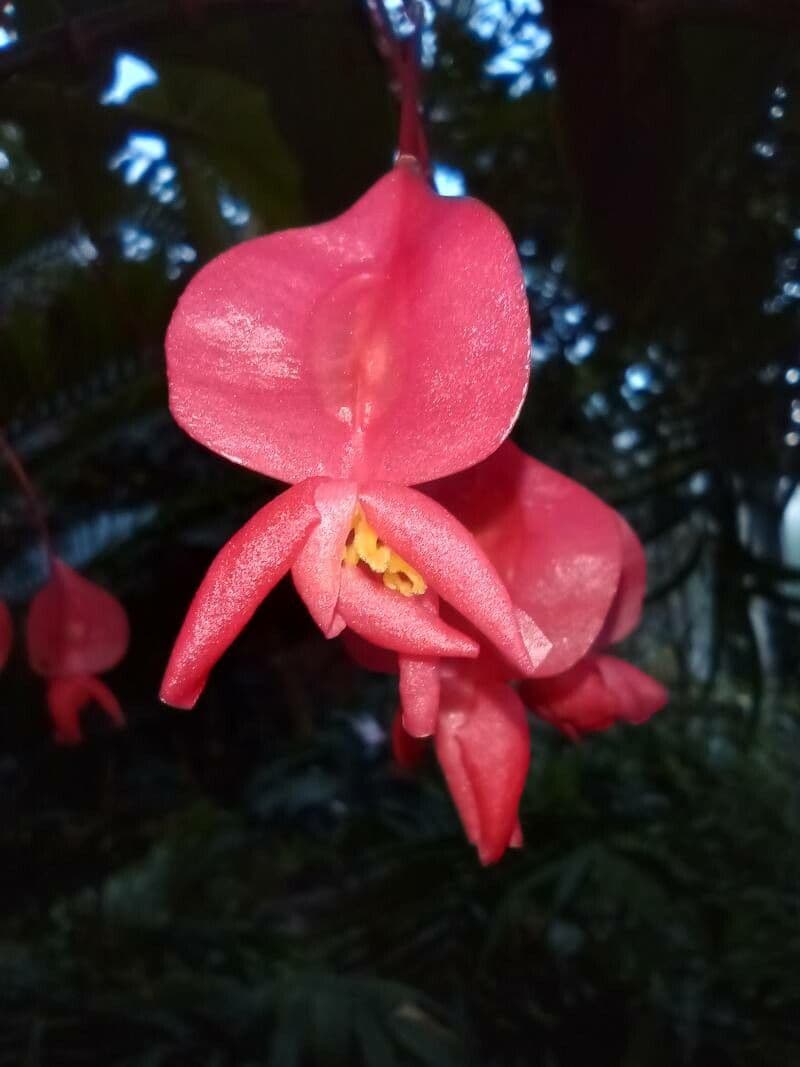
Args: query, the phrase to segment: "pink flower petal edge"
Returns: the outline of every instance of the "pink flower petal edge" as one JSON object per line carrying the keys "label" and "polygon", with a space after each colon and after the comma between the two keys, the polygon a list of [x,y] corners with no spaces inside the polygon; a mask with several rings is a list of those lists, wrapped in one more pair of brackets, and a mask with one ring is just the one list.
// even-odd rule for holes
{"label": "pink flower petal edge", "polygon": [[664,707],[668,699],[667,690],[654,679],[622,660],[607,655],[589,655],[570,670],[552,678],[527,680],[520,687],[520,696],[534,712],[574,738],[589,732],[604,730],[621,721],[636,724],[642,723]]}
{"label": "pink flower petal edge", "polygon": [[646,587],[647,563],[644,549],[639,539],[622,515],[616,514],[622,549],[622,567],[616,594],[602,629],[595,642],[596,647],[601,648],[617,643],[631,634],[640,621]]}

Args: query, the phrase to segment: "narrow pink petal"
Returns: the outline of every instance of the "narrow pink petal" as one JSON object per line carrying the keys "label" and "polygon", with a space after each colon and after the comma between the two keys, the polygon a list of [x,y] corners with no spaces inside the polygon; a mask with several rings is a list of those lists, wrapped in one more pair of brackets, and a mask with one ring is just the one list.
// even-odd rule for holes
{"label": "narrow pink petal", "polygon": [[619,718],[630,723],[639,724],[646,721],[665,706],[669,698],[668,693],[664,686],[651,677],[634,666],[616,657],[601,655],[597,657],[597,665],[605,685],[611,691],[620,693]]}
{"label": "narrow pink petal", "polygon": [[401,710],[399,708],[392,721],[391,734],[392,751],[395,762],[403,769],[412,770],[418,766],[424,758],[426,747],[425,741],[412,736],[404,729]]}
{"label": "narrow pink petal", "polygon": [[430,737],[435,733],[440,701],[440,676],[438,660],[434,658],[399,656],[399,688],[403,726],[412,737],[419,738]]}
{"label": "narrow pink petal", "polygon": [[342,642],[349,657],[359,666],[366,670],[376,673],[397,675],[399,671],[398,654],[392,651],[375,646],[350,629],[345,629],[341,635]]}
{"label": "narrow pink petal", "polygon": [[647,563],[645,553],[640,541],[625,519],[617,513],[618,526],[621,538],[622,554],[622,566],[620,579],[616,594],[603,627],[595,642],[596,648],[603,648],[622,640],[630,634],[637,626],[641,617],[646,584]]}
{"label": "narrow pink petal", "polygon": [[379,533],[384,542],[421,573],[429,586],[487,637],[523,677],[532,672],[550,647],[532,619],[525,619],[524,634],[508,592],[486,555],[466,529],[444,508],[422,493],[406,487],[384,483],[371,483],[360,489],[359,498],[369,522]]}
{"label": "narrow pink petal", "polygon": [[459,733],[466,716],[461,712],[442,708],[435,737],[436,755],[445,778],[451,798],[460,818],[467,840],[477,848],[481,841],[481,825],[474,785],[465,764],[463,747],[459,737]]}
{"label": "narrow pink petal", "polygon": [[53,728],[53,739],[57,744],[67,746],[77,746],[83,741],[80,723],[80,713],[89,701],[89,695],[82,683],[83,679],[78,677],[52,679],[48,684],[46,697],[48,709]]}
{"label": "narrow pink petal", "polygon": [[637,724],[647,720],[665,705],[669,696],[663,686],[633,666],[613,657],[590,655],[562,675],[541,679],[534,679],[524,682],[520,689],[520,695],[536,714],[557,726],[573,738],[589,732],[605,730],[620,720]]}
{"label": "narrow pink petal", "polygon": [[268,593],[289,570],[309,533],[319,521],[319,513],[314,503],[314,491],[319,483],[315,480],[309,480],[284,492],[264,507],[230,539],[216,557],[195,595],[175,644],[165,673],[160,696],[164,702],[180,708],[191,708],[202,692],[212,668],[245,626]]}
{"label": "narrow pink petal", "polygon": [[63,677],[98,673],[112,668],[124,657],[129,642],[129,625],[124,607],[113,595],[76,572],[58,558],[51,560],[51,577],[33,599],[26,622],[26,639],[29,662],[32,670],[46,677]]}
{"label": "narrow pink petal", "polygon": [[528,456],[508,440],[486,461],[467,471],[424,488],[451,511],[475,536],[504,581],[515,603],[531,616],[552,644],[549,654],[537,664],[537,677],[560,673],[586,654],[597,638],[615,598],[620,579],[622,561],[619,516],[592,493],[565,476]]}
{"label": "narrow pink petal", "polygon": [[446,624],[426,610],[417,597],[405,597],[389,589],[359,566],[345,566],[342,573],[338,610],[348,626],[368,641],[383,648],[412,656],[475,657],[478,653],[478,644]]}
{"label": "narrow pink petal", "polygon": [[352,522],[357,500],[355,483],[327,480],[320,483],[314,491],[314,503],[319,514],[319,524],[312,530],[292,566],[292,577],[297,590],[315,621],[327,638],[337,636],[344,627],[343,620],[337,620],[336,612],[342,569],[342,553]]}
{"label": "narrow pink petal", "polygon": [[473,199],[442,198],[406,161],[374,185],[348,212],[322,225],[286,231],[244,242],[210,262],[191,280],[173,315],[166,341],[171,412],[182,427],[203,444],[230,459],[284,481],[298,482],[312,475],[383,479],[414,483],[459,470],[489,454],[508,433],[518,413],[529,379],[529,315],[520,265],[509,231],[491,210]]}
{"label": "narrow pink petal", "polygon": [[5,665],[9,656],[13,642],[13,624],[10,612],[5,602],[0,599],[0,671]]}
{"label": "narrow pink petal", "polygon": [[509,843],[509,848],[519,849],[524,847],[524,838],[522,829],[519,820],[517,821]]}
{"label": "narrow pink petal", "polygon": [[105,712],[116,727],[124,727],[125,719],[118,701],[109,688],[97,678],[90,676],[72,676],[64,678],[54,678],[49,682],[47,690],[47,703],[50,716],[54,729],[54,739],[56,743],[68,746],[80,744],[82,740],[82,732],[80,722],[80,714],[92,701],[96,702]]}
{"label": "narrow pink petal", "polygon": [[101,680],[95,677],[90,676],[85,679],[86,689],[90,696],[106,713],[108,717],[116,726],[122,728],[125,724],[125,718],[119,701],[107,685]]}
{"label": "narrow pink petal", "polygon": [[525,710],[518,696],[510,686],[481,678],[477,673],[470,676],[468,667],[461,677],[448,676],[442,687],[442,702],[436,738],[437,753],[468,838],[476,845],[482,864],[495,863],[510,845],[519,843],[518,808],[530,761],[529,729]]}

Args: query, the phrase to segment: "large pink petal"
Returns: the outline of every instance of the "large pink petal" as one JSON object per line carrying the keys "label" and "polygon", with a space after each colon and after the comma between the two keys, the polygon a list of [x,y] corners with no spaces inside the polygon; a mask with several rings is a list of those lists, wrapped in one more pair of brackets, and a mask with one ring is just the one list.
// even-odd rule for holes
{"label": "large pink petal", "polygon": [[10,612],[5,602],[0,599],[0,671],[4,666],[8,659],[13,642],[13,624]]}
{"label": "large pink petal", "polygon": [[581,485],[527,455],[508,440],[487,461],[467,471],[424,488],[470,529],[495,566],[517,604],[531,615],[553,646],[536,669],[537,677],[561,673],[585,654],[597,638],[613,602],[620,579],[622,559],[619,518],[615,512]]}
{"label": "large pink petal", "polygon": [[296,482],[313,475],[362,479],[366,477],[414,483],[456,471],[488,455],[505,438],[518,414],[529,376],[529,316],[520,266],[511,237],[493,211],[475,200],[438,197],[406,159],[372,187],[348,212],[323,225],[283,232],[245,242],[212,261],[195,276],[181,298],[170,325],[166,342],[171,412],[184,429],[203,444],[234,461],[284,481]]}
{"label": "large pink petal", "polygon": [[562,675],[544,679],[534,679],[524,682],[520,689],[520,695],[536,714],[557,726],[570,736],[577,737],[585,733],[605,730],[620,720],[637,724],[645,721],[667,704],[668,694],[662,685],[633,666],[617,658],[601,655],[590,655]]}
{"label": "large pink petal", "polygon": [[69,746],[76,745],[82,741],[82,733],[80,723],[80,712],[94,700],[105,712],[114,725],[119,728],[125,726],[125,719],[118,701],[109,688],[98,679],[90,676],[74,676],[66,678],[56,678],[50,681],[47,690],[47,704],[54,730],[54,739],[56,743]]}
{"label": "large pink petal", "polygon": [[74,571],[58,558],[51,560],[51,577],[34,598],[29,609],[26,625],[26,640],[30,667],[45,677],[84,675],[103,672],[115,666],[125,655],[129,639],[129,627],[125,609],[117,599],[105,590]]}
{"label": "large pink petal", "polygon": [[366,640],[378,646],[411,656],[475,657],[478,653],[477,643],[446,624],[427,610],[417,597],[405,597],[389,589],[359,566],[345,566],[342,572],[338,611],[349,627]]}
{"label": "large pink petal", "polygon": [[238,635],[276,583],[287,573],[309,533],[320,520],[314,501],[314,492],[320,482],[309,480],[284,492],[264,507],[233,536],[218,554],[196,592],[176,641],[165,673],[160,696],[164,702],[180,708],[191,708],[200,696],[212,668]]}
{"label": "large pink petal", "polygon": [[359,498],[368,520],[384,542],[421,573],[429,586],[486,636],[522,676],[530,674],[547,653],[549,644],[532,619],[517,615],[508,592],[488,558],[465,528],[446,510],[424,494],[406,487],[384,483],[370,483],[359,490]]}
{"label": "large pink petal", "polygon": [[323,481],[314,491],[314,501],[319,514],[319,523],[312,531],[292,566],[292,575],[295,586],[313,618],[326,637],[338,636],[345,625],[337,619],[335,609],[338,600],[342,568],[342,553],[348,533],[352,525],[357,500],[355,483],[335,481]]}
{"label": "large pink petal", "polygon": [[645,553],[640,541],[625,519],[618,513],[617,518],[621,538],[622,552],[622,568],[617,592],[603,627],[595,642],[597,648],[603,648],[622,640],[634,630],[641,617],[646,584],[647,563]]}
{"label": "large pink petal", "polygon": [[442,703],[436,737],[436,751],[467,836],[477,848],[481,862],[487,864],[496,862],[508,847],[522,844],[518,824],[518,807],[530,761],[529,731],[525,710],[518,696],[510,686],[471,675],[468,668],[460,675],[449,675],[442,683]]}
{"label": "large pink petal", "polygon": [[399,688],[404,729],[412,736],[416,738],[430,737],[435,733],[440,701],[440,673],[438,660],[434,658],[401,656],[399,658]]}

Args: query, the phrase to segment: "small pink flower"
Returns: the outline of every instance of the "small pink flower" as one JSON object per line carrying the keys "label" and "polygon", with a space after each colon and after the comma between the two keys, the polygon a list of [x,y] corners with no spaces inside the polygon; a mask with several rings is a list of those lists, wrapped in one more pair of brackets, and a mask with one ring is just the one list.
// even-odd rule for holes
{"label": "small pink flower", "polygon": [[[348,211],[331,222],[247,241],[212,261],[191,282],[178,304],[166,338],[171,411],[188,434],[230,460],[292,485],[249,521],[219,553],[196,594],[175,645],[162,685],[162,700],[183,708],[195,704],[214,665],[280,578],[291,572],[297,590],[326,638],[347,629],[420,665],[444,657],[475,658],[480,636],[518,674],[531,673],[550,647],[533,619],[515,608],[496,570],[474,538],[442,506],[410,485],[453,473],[488,456],[505,439],[519,412],[529,377],[530,324],[521,270],[510,235],[492,211],[475,200],[441,198],[430,189],[411,159],[405,157]],[[439,618],[440,600],[471,626],[470,636]]]}
{"label": "small pink flower", "polygon": [[[400,709],[393,725],[393,746],[399,761],[409,767],[419,756],[420,738],[433,734],[438,758],[466,833],[484,864],[496,861],[508,847],[522,844],[517,809],[529,763],[529,734],[524,702],[573,737],[591,729],[602,729],[616,721],[642,722],[665,704],[666,692],[657,682],[621,661],[597,654],[597,650],[628,635],[640,619],[646,576],[645,556],[638,539],[622,517],[579,484],[531,458],[509,441],[474,468],[425,487],[470,529],[498,571],[523,616],[535,615],[552,644],[533,670],[521,675],[484,645],[476,661],[431,661],[399,655],[393,665],[350,639],[348,649],[356,660],[371,669],[394,670],[400,675]],[[469,630],[461,621],[448,615],[448,621]],[[508,683],[521,679],[519,693]]]}
{"label": "small pink flower", "polygon": [[81,742],[80,712],[94,701],[104,710],[115,726],[122,727],[125,721],[119,703],[105,684],[94,676],[113,668],[124,656],[129,642],[129,627],[126,613],[120,602],[108,592],[74,571],[58,558],[51,557],[51,577],[31,602],[26,625],[26,639],[29,663],[33,670],[48,680],[47,703],[54,729],[54,738],[59,744],[74,745]]}
{"label": "small pink flower", "polygon": [[8,659],[13,643],[13,624],[10,612],[5,602],[0,600],[0,671],[4,667]]}

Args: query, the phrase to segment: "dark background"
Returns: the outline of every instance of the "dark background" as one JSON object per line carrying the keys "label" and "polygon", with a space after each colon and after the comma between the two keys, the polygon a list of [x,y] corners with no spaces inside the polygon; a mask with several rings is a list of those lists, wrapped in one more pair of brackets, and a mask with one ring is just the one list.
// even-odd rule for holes
{"label": "dark background", "polygon": [[[435,765],[413,780],[392,769],[384,735],[395,701],[392,682],[356,670],[336,642],[325,643],[285,582],[220,664],[195,712],[172,712],[155,700],[162,669],[189,598],[218,546],[278,487],[207,452],[180,433],[167,412],[161,337],[176,297],[197,266],[238,239],[339,213],[390,165],[396,115],[386,76],[360,5],[340,0],[269,2],[18,0],[0,14],[0,419],[44,497],[60,554],[122,598],[133,621],[130,655],[109,678],[129,717],[122,735],[90,712],[82,749],[62,750],[50,742],[42,686],[27,670],[20,641],[0,681],[0,1065],[271,1065],[618,1067],[781,1065],[800,1063],[800,856],[798,852],[798,620],[800,616],[800,10],[794,0],[553,0],[454,0],[429,11],[427,103],[436,179],[443,192],[467,190],[490,203],[510,225],[525,265],[534,322],[534,381],[514,438],[534,454],[584,481],[625,512],[647,545],[651,572],[646,620],[623,654],[671,686],[672,704],[646,727],[616,729],[576,746],[537,725],[522,817],[527,848],[482,871],[464,840]],[[0,591],[20,622],[43,573],[23,501],[6,471],[0,477]],[[132,71],[152,82],[133,91]]]}

